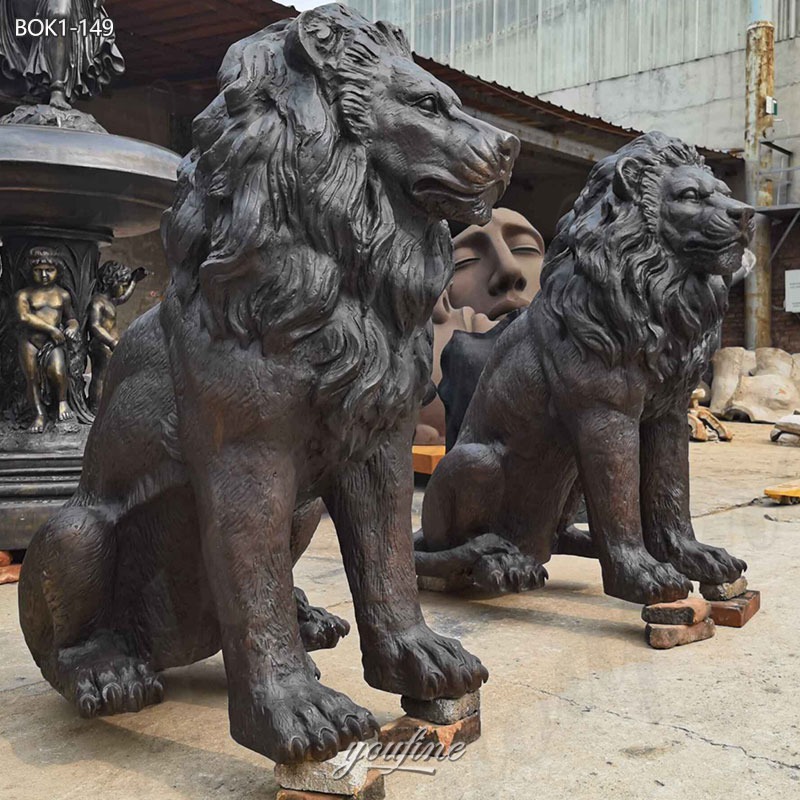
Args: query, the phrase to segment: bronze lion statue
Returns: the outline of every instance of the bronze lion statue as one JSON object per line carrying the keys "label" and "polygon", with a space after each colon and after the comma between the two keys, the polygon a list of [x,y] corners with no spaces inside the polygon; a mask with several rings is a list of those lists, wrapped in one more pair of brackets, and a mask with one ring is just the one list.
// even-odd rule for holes
{"label": "bronze lion statue", "polygon": [[86,716],[134,711],[162,699],[161,670],[223,652],[228,681],[230,729],[236,741],[279,762],[326,759],[377,729],[371,713],[321,683],[306,648],[333,645],[347,627],[293,593],[292,569],[317,526],[321,497],[335,522],[359,625],[365,680],[378,689],[424,699],[461,696],[478,688],[488,675],[478,659],[427,627],[418,604],[410,527],[412,487],[411,440],[431,369],[431,344],[425,325],[453,267],[446,217],[483,223],[507,185],[520,144],[514,137],[467,115],[453,92],[414,63],[403,33],[388,24],[371,22],[343,6],[330,5],[273,25],[231,47],[220,70],[220,94],[194,122],[194,148],[182,163],[174,205],[164,214],[163,237],[172,277],[163,303],[131,326],[113,354],[78,493],[38,532],[26,556],[20,588],[21,619],[26,641],[47,680]]}
{"label": "bronze lion statue", "polygon": [[[740,267],[751,232],[752,208],[733,199],[692,147],[660,133],[648,133],[596,164],[571,212],[561,220],[545,262],[540,295],[500,336],[482,373],[455,444],[434,472],[424,499],[421,531],[415,542],[418,573],[473,584],[487,591],[519,591],[543,585],[547,575],[543,566],[554,552],[599,557],[606,594],[646,605],[688,596],[692,580],[715,584],[736,579],[747,565],[722,549],[697,542],[690,520],[687,406],[717,342],[731,277]],[[568,525],[582,484],[586,498],[591,535]]]}

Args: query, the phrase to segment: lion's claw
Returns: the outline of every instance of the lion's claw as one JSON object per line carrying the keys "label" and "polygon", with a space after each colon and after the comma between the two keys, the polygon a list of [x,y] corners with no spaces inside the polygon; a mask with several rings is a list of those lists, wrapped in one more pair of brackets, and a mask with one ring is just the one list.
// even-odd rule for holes
{"label": "lion's claw", "polygon": [[521,592],[542,587],[549,576],[544,566],[534,559],[518,551],[483,556],[476,562],[471,571],[472,582],[481,590],[493,593]]}
{"label": "lion's claw", "polygon": [[701,583],[718,584],[735,581],[747,568],[746,562],[729,554],[725,549],[701,543],[694,539],[683,538],[673,540],[670,544],[667,559],[675,568],[679,572],[691,580],[697,581]]}
{"label": "lion's claw", "polygon": [[350,623],[322,608],[311,606],[302,590],[295,588],[298,621],[301,637],[306,651],[313,651],[323,649],[329,649],[335,647],[341,639],[350,633]]}
{"label": "lion's claw", "polygon": [[419,699],[431,699],[439,697],[457,698],[477,690],[488,678],[488,672],[479,659],[466,651],[457,641],[436,634],[422,623],[401,633],[386,637],[368,647],[363,658],[365,679],[374,688]]}
{"label": "lion's claw", "polygon": [[283,685],[272,685],[240,699],[235,705],[237,712],[231,714],[231,734],[237,742],[279,763],[297,763],[309,759],[320,761],[328,760],[355,742],[370,738],[380,727],[370,711],[357,705],[346,696],[327,687],[307,675],[295,675]]}
{"label": "lion's claw", "polygon": [[691,582],[670,564],[657,561],[642,547],[618,547],[612,553],[612,561],[608,564],[603,563],[603,583],[606,594],[631,602],[644,605],[679,600],[687,597],[693,589]]}
{"label": "lion's claw", "polygon": [[74,700],[81,717],[90,718],[100,715],[113,715],[128,712],[138,712],[146,706],[160,703],[163,699],[163,687],[159,678],[145,661],[119,654],[109,655],[107,659],[98,659],[79,670],[75,681]]}

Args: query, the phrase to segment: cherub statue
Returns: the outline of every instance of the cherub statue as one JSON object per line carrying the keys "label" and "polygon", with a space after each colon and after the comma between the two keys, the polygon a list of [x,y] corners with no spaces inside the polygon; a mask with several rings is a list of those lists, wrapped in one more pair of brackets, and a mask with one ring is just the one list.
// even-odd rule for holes
{"label": "cherub statue", "polygon": [[28,403],[34,414],[34,419],[28,430],[32,433],[43,433],[46,425],[46,407],[53,401],[57,402],[57,419],[64,422],[74,416],[67,401],[69,382],[68,360],[65,346],[68,340],[77,342],[80,335],[69,292],[57,284],[59,271],[65,267],[65,262],[57,250],[43,245],[31,248],[27,258],[27,265],[33,285],[15,293],[15,307],[18,324],[19,360],[26,381]]}
{"label": "cherub statue", "polygon": [[[89,97],[100,92],[115,76],[124,73],[124,60],[115,43],[114,26],[103,6],[102,0],[0,0],[0,75],[5,80],[5,93],[21,95],[43,102],[49,98],[49,104],[58,109],[68,109],[74,100]],[[52,24],[47,35],[30,35],[27,27],[32,19]]]}
{"label": "cherub statue", "polygon": [[98,270],[96,288],[89,307],[89,354],[92,367],[92,378],[89,390],[89,408],[96,413],[102,394],[107,366],[120,337],[117,325],[117,306],[124,304],[130,299],[138,282],[147,276],[148,272],[143,268],[139,268],[132,272],[127,266],[115,261],[107,261]]}

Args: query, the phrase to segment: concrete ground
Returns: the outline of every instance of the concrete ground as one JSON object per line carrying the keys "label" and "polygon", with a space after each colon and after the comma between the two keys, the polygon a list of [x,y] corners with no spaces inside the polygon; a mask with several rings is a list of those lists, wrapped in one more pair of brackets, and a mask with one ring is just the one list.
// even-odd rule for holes
{"label": "concrete ground", "polygon": [[[435,777],[396,773],[386,779],[389,800],[446,799],[558,800],[718,798],[800,798],[800,651],[797,622],[800,576],[800,507],[751,504],[769,484],[800,477],[800,449],[770,444],[769,427],[736,425],[733,443],[692,445],[693,505],[699,538],[725,546],[748,561],[750,585],[762,591],[762,611],[742,630],[720,628],[715,639],[662,653],[645,646],[639,607],[604,596],[596,562],[557,556],[548,566],[552,578],[544,590],[520,596],[467,600],[424,593],[421,602],[433,628],[460,638],[492,671],[482,694],[484,734],[459,762],[439,765]],[[2,800],[238,798],[272,800],[277,790],[270,762],[235,744],[228,736],[224,671],[220,656],[166,674],[166,702],[134,715],[85,722],[42,680],[25,647],[18,627],[15,586],[0,586],[0,789]],[[295,573],[312,600],[353,621],[353,610],[331,526],[326,521]],[[325,682],[372,709],[382,723],[401,715],[399,698],[369,688],[362,680],[356,632],[335,650],[314,654]]]}

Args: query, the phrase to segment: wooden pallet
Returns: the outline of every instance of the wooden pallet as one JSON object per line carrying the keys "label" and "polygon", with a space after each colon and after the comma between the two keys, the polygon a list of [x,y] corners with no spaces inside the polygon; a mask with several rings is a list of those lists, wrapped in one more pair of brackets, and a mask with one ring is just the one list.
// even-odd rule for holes
{"label": "wooden pallet", "polygon": [[765,495],[782,504],[796,504],[800,503],[800,481],[793,481],[766,488]]}
{"label": "wooden pallet", "polygon": [[445,455],[445,445],[427,446],[414,445],[412,449],[413,457],[413,468],[414,472],[424,474],[431,475],[438,464]]}

